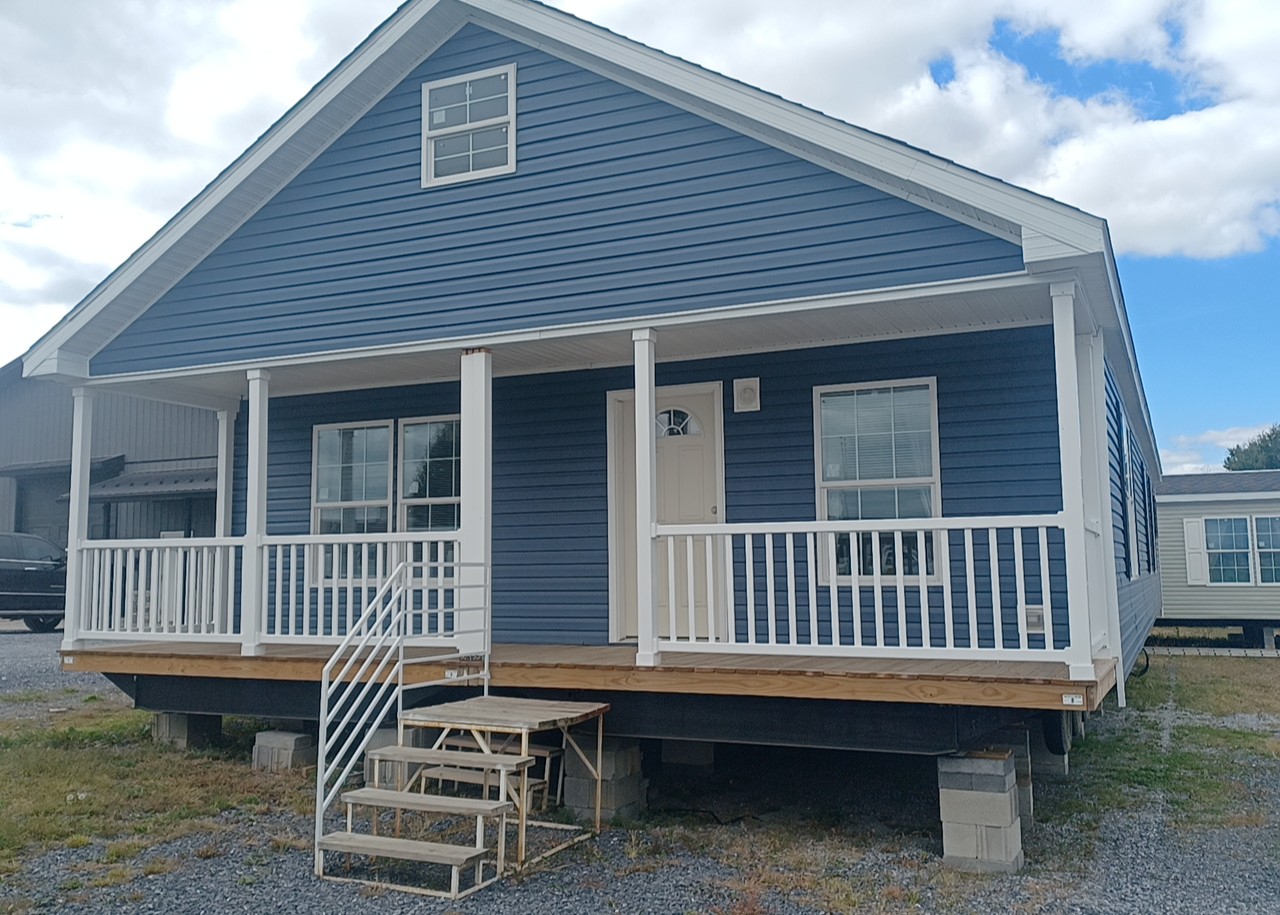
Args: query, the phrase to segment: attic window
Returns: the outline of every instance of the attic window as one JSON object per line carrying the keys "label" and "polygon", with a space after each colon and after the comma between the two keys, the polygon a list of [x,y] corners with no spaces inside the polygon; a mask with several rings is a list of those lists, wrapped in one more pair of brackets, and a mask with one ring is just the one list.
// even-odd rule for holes
{"label": "attic window", "polygon": [[507,66],[423,84],[422,89],[423,128],[423,188],[515,172],[515,64]]}

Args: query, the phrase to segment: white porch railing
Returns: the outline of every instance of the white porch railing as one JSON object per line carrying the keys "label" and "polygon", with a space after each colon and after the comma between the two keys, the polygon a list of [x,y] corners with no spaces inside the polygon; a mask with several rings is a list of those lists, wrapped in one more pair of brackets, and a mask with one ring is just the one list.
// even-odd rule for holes
{"label": "white porch railing", "polygon": [[240,638],[236,608],[242,543],[238,538],[163,539],[89,542],[80,548],[79,616],[78,629],[81,637],[95,639],[236,641]]}
{"label": "white porch railing", "polygon": [[481,609],[475,600],[463,600],[460,587],[473,588],[474,569],[463,574],[458,531],[427,533],[287,536],[267,536],[262,545],[261,637],[263,642],[335,643],[361,625],[371,601],[395,569],[403,564],[408,568],[403,584],[404,598],[414,628],[409,635],[450,635],[460,627],[458,616]]}
{"label": "white porch railing", "polygon": [[1088,608],[1067,606],[1064,521],[1058,514],[879,521],[829,521],[762,524],[656,525],[656,642],[660,651],[686,651],[987,660],[1050,660],[1081,664],[1089,660]]}

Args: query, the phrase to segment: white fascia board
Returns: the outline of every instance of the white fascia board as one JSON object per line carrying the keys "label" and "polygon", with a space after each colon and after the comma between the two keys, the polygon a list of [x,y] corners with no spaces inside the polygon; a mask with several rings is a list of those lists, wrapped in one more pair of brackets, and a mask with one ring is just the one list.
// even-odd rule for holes
{"label": "white fascia board", "polygon": [[[657,316],[640,316],[560,325],[555,327],[520,330],[300,354],[254,360],[246,360],[96,377],[95,384],[148,383],[258,369],[273,369],[365,359],[474,348],[493,348],[514,344],[613,333],[629,333],[638,329],[653,328],[659,330],[710,321],[796,313],[807,311],[988,291],[1044,286],[1046,280],[1019,272],[983,278],[923,283],[915,285],[693,310]],[[930,336],[926,333],[912,333],[907,336]]]}
{"label": "white fascia board", "polygon": [[467,6],[489,15],[479,24],[504,31],[504,22],[525,32],[519,39],[581,64],[583,54],[593,59],[589,68],[634,86],[636,76],[648,81],[639,85],[644,91],[670,99],[672,90],[681,96],[680,107],[701,113],[716,109],[730,116],[716,119],[757,135],[768,134],[774,146],[788,147],[788,139],[805,141],[927,191],[914,202],[921,203],[938,194],[989,213],[1063,243],[1078,254],[1096,252],[1105,241],[1100,218],[982,174],[935,155],[838,120],[624,38],[592,24],[539,4],[514,3],[510,0],[463,0]]}
{"label": "white fascia board", "polygon": [[[401,7],[260,138],[216,178],[24,354],[24,375],[62,373],[46,364],[60,361],[69,342],[119,294],[146,273],[158,259],[297,135],[298,131],[334,101],[427,15],[438,8],[457,11],[455,0],[420,0]],[[88,354],[79,354],[86,366],[82,377],[87,377]],[[257,206],[274,196],[276,186]],[[224,239],[238,224],[222,234]],[[279,185],[292,178],[289,174]]]}
{"label": "white fascia board", "polygon": [[1185,503],[1237,502],[1254,501],[1280,500],[1280,491],[1271,491],[1267,492],[1241,492],[1194,494],[1156,494],[1156,502],[1172,504]]}

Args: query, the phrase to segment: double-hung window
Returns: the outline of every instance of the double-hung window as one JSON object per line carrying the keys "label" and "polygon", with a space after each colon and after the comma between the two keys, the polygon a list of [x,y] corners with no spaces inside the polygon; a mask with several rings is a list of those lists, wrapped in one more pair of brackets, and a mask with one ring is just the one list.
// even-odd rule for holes
{"label": "double-hung window", "polygon": [[318,534],[350,534],[388,532],[392,502],[391,485],[391,422],[373,423],[316,427],[314,432],[315,486],[313,497],[313,531]]}
{"label": "double-hung window", "polygon": [[[935,517],[939,500],[936,391],[933,379],[815,388],[818,505],[819,517],[828,520],[885,520]],[[858,575],[898,573],[896,537],[888,532],[879,535],[865,534],[837,538],[836,574],[851,575],[856,557]],[[902,573],[920,575],[921,565],[917,533],[902,533]],[[925,538],[925,573],[933,574],[933,545],[931,536]]]}
{"label": "double-hung window", "polygon": [[400,450],[400,529],[406,531],[456,530],[459,526],[461,467],[458,418],[454,417],[402,420]]}
{"label": "double-hung window", "polygon": [[1248,584],[1252,583],[1251,568],[1251,552],[1249,522],[1248,517],[1204,518],[1205,536],[1205,546],[1208,562],[1209,583],[1214,584]]}
{"label": "double-hung window", "polygon": [[1280,584],[1280,517],[1255,517],[1255,523],[1259,570],[1259,580],[1261,584]]}
{"label": "double-hung window", "polygon": [[427,83],[422,85],[423,188],[510,173],[516,168],[515,124],[515,95],[516,66],[512,65]]}

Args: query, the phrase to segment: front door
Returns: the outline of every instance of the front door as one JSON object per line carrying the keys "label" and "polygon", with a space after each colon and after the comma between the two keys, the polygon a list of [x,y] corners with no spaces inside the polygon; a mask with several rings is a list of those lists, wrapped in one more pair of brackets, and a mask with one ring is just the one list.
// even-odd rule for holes
{"label": "front door", "polygon": [[[706,524],[723,522],[723,468],[720,412],[721,388],[719,384],[657,388],[656,443],[657,508],[658,523]],[[635,455],[634,393],[622,392],[613,397],[614,433],[610,442],[610,459],[614,472],[612,543],[614,634],[620,641],[638,637],[636,594]],[[704,542],[698,539],[694,551],[694,626],[698,636],[706,636],[707,573]],[[676,563],[676,635],[683,638],[689,634],[688,567],[685,543],[680,542]],[[667,552],[660,548],[655,563],[660,637],[672,636]]]}

